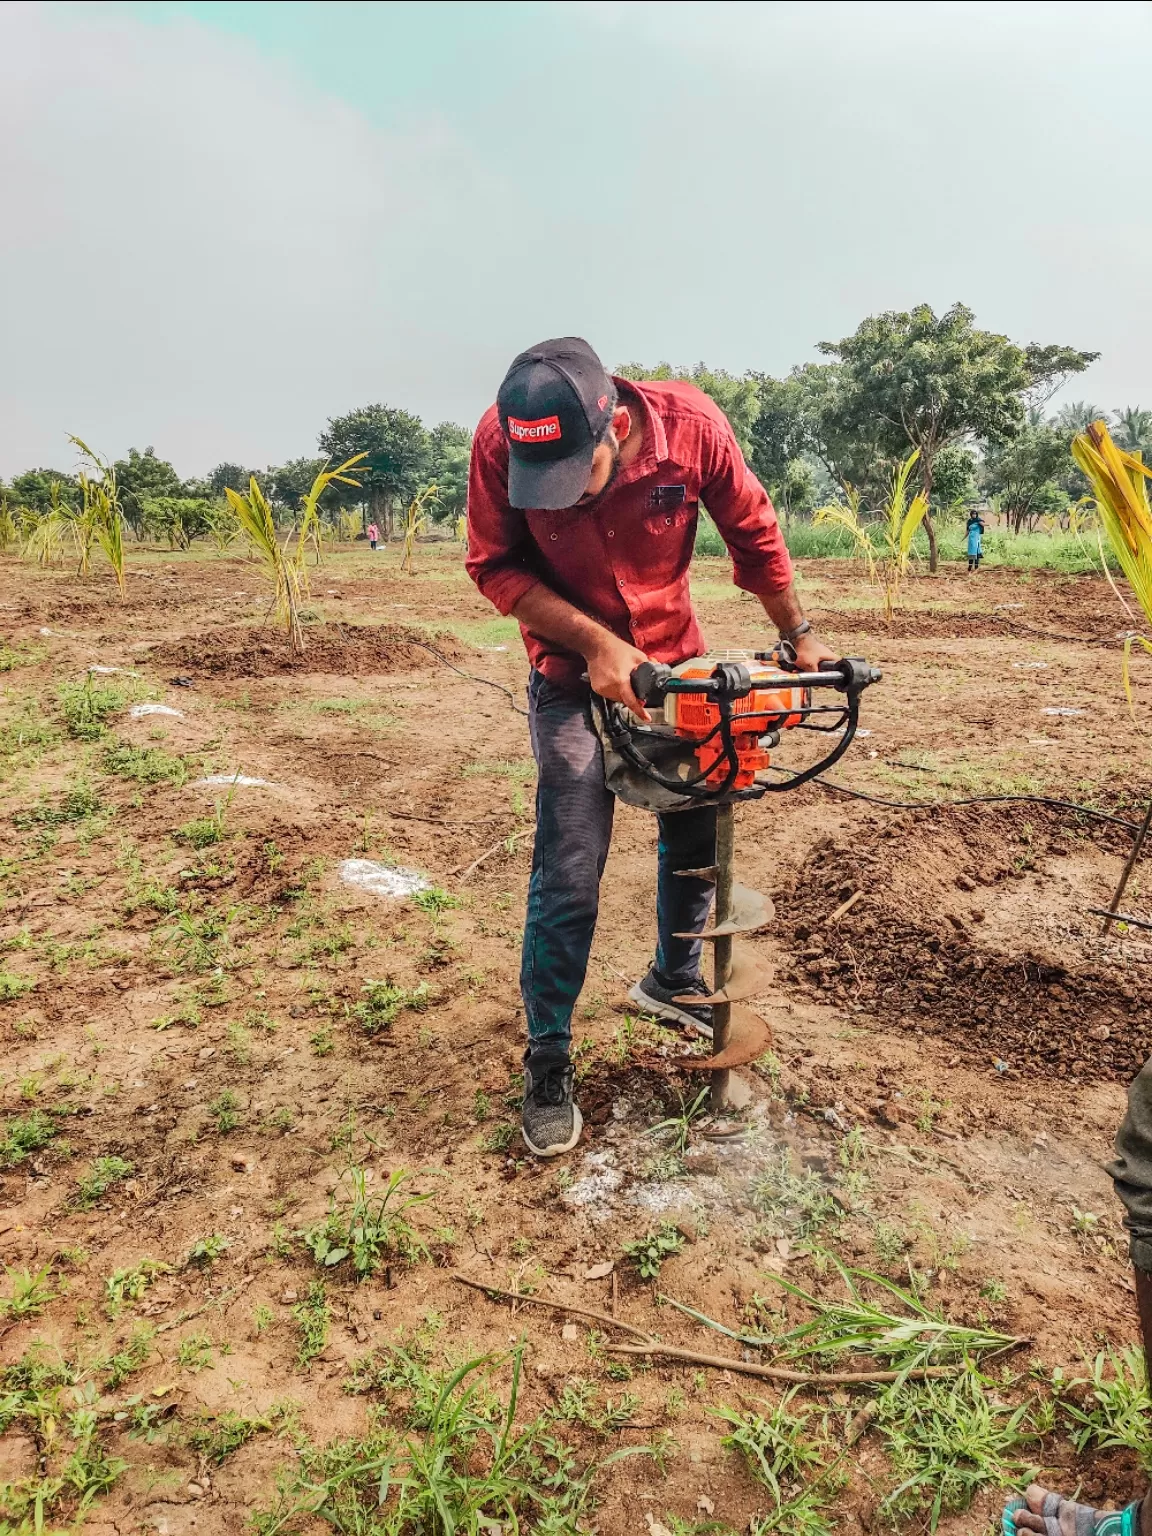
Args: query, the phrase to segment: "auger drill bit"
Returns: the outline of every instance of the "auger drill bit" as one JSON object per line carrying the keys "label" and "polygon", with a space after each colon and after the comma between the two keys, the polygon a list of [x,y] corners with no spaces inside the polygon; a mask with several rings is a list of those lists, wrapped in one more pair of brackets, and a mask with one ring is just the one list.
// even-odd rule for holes
{"label": "auger drill bit", "polygon": [[713,944],[713,991],[706,1000],[697,994],[674,999],[688,1004],[711,1003],[713,1018],[713,1056],[704,1059],[686,1058],[684,1065],[712,1073],[710,1101],[714,1113],[725,1108],[729,1099],[729,1069],[755,1061],[770,1045],[772,1037],[768,1024],[739,1001],[764,989],[771,977],[771,970],[753,954],[734,950],[734,936],[764,929],[774,916],[771,900],[733,880],[734,816],[730,803],[717,809],[716,866],[706,869],[677,872],[706,879],[714,874],[716,889],[714,927],[701,934],[679,934],[685,938],[700,938]]}

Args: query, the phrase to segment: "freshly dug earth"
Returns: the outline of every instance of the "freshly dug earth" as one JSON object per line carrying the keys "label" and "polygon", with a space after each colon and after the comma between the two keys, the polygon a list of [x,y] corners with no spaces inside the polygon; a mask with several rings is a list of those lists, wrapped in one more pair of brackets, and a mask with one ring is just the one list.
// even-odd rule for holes
{"label": "freshly dug earth", "polygon": [[[739,877],[776,897],[777,925],[753,940],[778,979],[756,1005],[775,1029],[775,1053],[750,1072],[744,1137],[655,1128],[693,1103],[700,1082],[669,1064],[684,1045],[630,1014],[625,991],[651,960],[655,826],[642,812],[620,807],[592,961],[576,1019],[586,1135],[570,1159],[539,1165],[516,1140],[523,1023],[516,974],[532,832],[533,769],[522,706],[525,665],[515,625],[492,615],[449,548],[423,550],[417,577],[401,576],[394,552],[340,551],[313,579],[307,653],[298,660],[263,623],[267,603],[254,567],[232,557],[133,554],[124,603],[107,583],[0,561],[0,1031],[0,1247],[11,1301],[23,1270],[43,1282],[0,1323],[6,1390],[58,1392],[38,1414],[23,1398],[0,1443],[0,1484],[58,1474],[76,1447],[75,1401],[95,1405],[89,1532],[233,1536],[317,1446],[411,1423],[412,1375],[399,1387],[393,1345],[430,1372],[524,1343],[518,1425],[542,1415],[584,1468],[623,1448],[653,1451],[603,1466],[584,1523],[606,1536],[744,1532],[775,1508],[714,1413],[780,1403],[775,1386],[729,1371],[613,1360],[606,1327],[466,1291],[449,1270],[618,1316],[684,1347],[737,1361],[740,1346],[656,1300],[668,1294],[735,1331],[795,1325],[808,1310],[782,1297],[775,1276],[832,1297],[841,1285],[826,1257],[919,1286],[929,1307],[1027,1339],[1026,1349],[996,1362],[989,1402],[1047,1401],[1052,1368],[1083,1378],[1096,1351],[1136,1335],[1124,1240],[1104,1164],[1123,1106],[1123,1083],[1148,1051],[1147,945],[1136,931],[1101,938],[1087,907],[1106,905],[1128,843],[1125,830],[1025,801],[900,812],[810,786],[738,811]],[[1148,791],[1145,746],[1122,700],[1115,600],[1103,581],[991,570],[914,581],[891,629],[851,562],[805,562],[801,590],[830,643],[885,670],[864,704],[864,732],[831,778],[896,802],[1026,793],[1089,803],[1132,819]],[[899,1480],[892,1435],[880,1424],[862,1438],[819,1494],[836,1531],[926,1529],[928,1506],[898,1514],[883,1503]],[[321,1245],[326,1214],[403,1171],[427,1201],[405,1212],[417,1238],[392,1237],[363,1281]],[[1042,1464],[1060,1485],[1119,1501],[1140,1488],[1139,1448],[1076,1452],[1061,1404],[1003,1462]],[[719,561],[700,562],[693,587],[714,646],[760,645],[764,620]],[[800,1394],[828,1416],[805,1432],[830,1466],[861,1394]],[[429,888],[410,897],[377,896],[341,878],[347,860],[419,873]],[[940,1530],[982,1532],[1002,1495],[994,1468]],[[661,1231],[673,1251],[647,1280],[624,1246]],[[1152,706],[1150,662],[1134,657],[1136,717]],[[65,1485],[48,1508],[58,1526],[78,1513],[81,1489]],[[1150,884],[1138,868],[1125,906],[1147,914]],[[802,767],[815,747],[788,738],[780,765]],[[77,1384],[43,1375],[58,1350]],[[280,1528],[315,1534],[332,1526],[307,1517]]]}
{"label": "freshly dug earth", "polygon": [[[783,898],[796,957],[792,973],[799,988],[841,1006],[854,1006],[895,1018],[919,1034],[937,1034],[966,1056],[1017,1076],[1130,1080],[1152,1053],[1152,1022],[1146,1005],[1146,960],[1124,943],[1100,938],[1101,921],[1087,910],[1126,851],[1124,830],[1041,805],[970,807],[899,816],[871,836],[823,840],[814,847]],[[830,910],[856,897],[853,906],[832,924],[823,922]]]}

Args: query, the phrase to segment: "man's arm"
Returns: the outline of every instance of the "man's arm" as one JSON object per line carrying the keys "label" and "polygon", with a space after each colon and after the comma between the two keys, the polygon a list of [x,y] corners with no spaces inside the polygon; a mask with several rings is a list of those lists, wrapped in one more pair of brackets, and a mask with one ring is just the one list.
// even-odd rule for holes
{"label": "man's arm", "polygon": [[792,565],[776,515],[766,492],[746,463],[729,425],[725,419],[716,432],[701,496],[733,558],[735,583],[758,596],[764,609],[781,635],[792,639],[798,664],[804,670],[817,670],[820,660],[839,659],[810,629],[793,639],[791,633],[806,622],[794,584]]}
{"label": "man's arm", "polygon": [[511,610],[512,614],[532,632],[584,657],[588,664],[588,677],[592,689],[603,697],[623,704],[645,721],[649,719],[647,711],[632,690],[630,679],[632,671],[647,658],[645,654],[579,610],[541,582],[522,595]]}

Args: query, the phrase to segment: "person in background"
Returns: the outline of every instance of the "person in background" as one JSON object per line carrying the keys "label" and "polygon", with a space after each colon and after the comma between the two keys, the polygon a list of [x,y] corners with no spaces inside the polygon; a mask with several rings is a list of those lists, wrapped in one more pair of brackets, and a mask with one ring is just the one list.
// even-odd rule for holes
{"label": "person in background", "polygon": [[979,514],[973,510],[966,523],[968,568],[970,573],[978,569],[982,556],[982,540],[985,528]]}
{"label": "person in background", "polygon": [[370,545],[372,551],[376,551],[379,538],[379,531],[377,525],[373,522],[368,525],[367,531],[367,535]]}

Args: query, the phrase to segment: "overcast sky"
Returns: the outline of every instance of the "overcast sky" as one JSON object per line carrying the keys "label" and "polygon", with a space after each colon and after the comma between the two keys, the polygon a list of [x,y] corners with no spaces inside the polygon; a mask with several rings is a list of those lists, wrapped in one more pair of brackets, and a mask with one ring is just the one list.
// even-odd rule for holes
{"label": "overcast sky", "polygon": [[966,301],[982,324],[1021,341],[1066,342],[1104,354],[1070,392],[1103,405],[1152,404],[1152,203],[1151,8],[1147,3],[677,3],[249,4],[32,4],[0,2],[0,476],[40,463],[71,467],[70,430],[111,456],[150,443],[188,476],[226,458],[257,466],[312,452],[326,418],[375,399],[473,426],[515,352],[546,335],[583,333],[609,362],[667,360],[782,373],[877,310]]}

